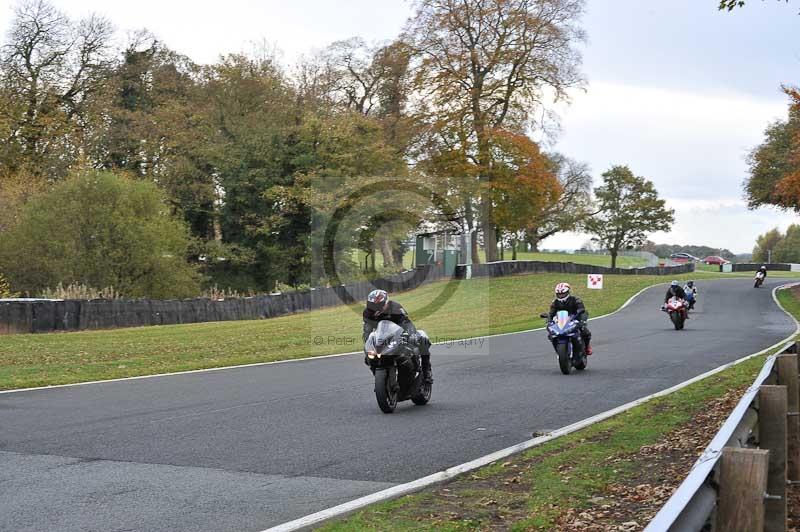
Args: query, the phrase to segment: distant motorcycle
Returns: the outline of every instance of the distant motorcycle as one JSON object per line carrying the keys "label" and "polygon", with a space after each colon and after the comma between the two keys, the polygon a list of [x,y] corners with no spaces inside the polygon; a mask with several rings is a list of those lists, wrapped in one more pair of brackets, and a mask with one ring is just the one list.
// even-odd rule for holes
{"label": "distant motorcycle", "polygon": [[691,290],[687,290],[686,293],[686,301],[688,305],[687,311],[689,310],[693,310],[696,302],[696,298],[694,294]]}
{"label": "distant motorcycle", "polygon": [[759,288],[763,284],[765,276],[763,272],[759,271],[758,271],[755,276],[754,281],[754,288]]}
{"label": "distant motorcycle", "polygon": [[687,310],[687,305],[686,301],[677,297],[672,297],[662,308],[663,312],[667,312],[676,330],[680,330],[684,328]]}
{"label": "distant motorcycle", "polygon": [[[364,349],[367,363],[374,375],[375,386],[374,391],[379,408],[385,413],[392,413],[400,401],[410,400],[417,405],[424,405],[430,401],[432,389],[432,383],[425,383],[421,371],[421,358],[418,346],[404,340],[402,328],[391,321],[382,320],[366,340]],[[418,331],[419,334],[424,335],[424,331]]]}
{"label": "distant motorcycle", "polygon": [[548,320],[547,326],[548,336],[556,352],[559,366],[562,373],[566,375],[570,374],[573,367],[578,370],[585,370],[587,363],[587,357],[584,344],[580,332],[580,323],[575,316],[569,315],[567,311],[562,310],[557,312],[553,320],[549,322],[549,315],[544,313],[539,316]]}

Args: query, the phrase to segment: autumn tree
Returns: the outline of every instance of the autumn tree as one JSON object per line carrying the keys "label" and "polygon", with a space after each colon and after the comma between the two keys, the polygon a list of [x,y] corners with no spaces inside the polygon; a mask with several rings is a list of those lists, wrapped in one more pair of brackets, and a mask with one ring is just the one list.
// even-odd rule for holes
{"label": "autumn tree", "polygon": [[790,209],[800,212],[800,92],[796,89],[785,88],[785,91],[790,99],[788,118],[783,121],[777,121],[766,128],[764,142],[753,150],[749,157],[749,177],[743,182],[749,208],[756,208],[766,205],[770,205],[785,209]]}
{"label": "autumn tree", "polygon": [[610,252],[612,259],[612,267],[616,267],[616,261],[620,250],[639,246],[645,242],[648,233],[658,231],[668,231],[674,221],[674,210],[666,208],[664,200],[659,198],[653,183],[643,177],[637,176],[626,166],[614,166],[603,174],[603,185],[595,189],[595,194],[598,213],[585,222],[585,229]]}
{"label": "autumn tree", "polygon": [[70,20],[46,0],[25,0],[17,5],[9,34],[9,39],[0,52],[0,86],[3,96],[0,100],[0,123],[3,147],[0,153],[0,175],[23,171],[35,178],[50,180],[59,179],[68,173],[71,165],[79,158],[83,134],[89,123],[87,112],[91,98],[102,88],[110,61],[112,28],[106,19],[93,15],[79,21]]}
{"label": "autumn tree", "polygon": [[492,199],[496,226],[499,234],[508,233],[511,239],[513,259],[516,259],[516,245],[527,229],[540,223],[541,213],[556,204],[563,191],[558,179],[555,166],[546,155],[541,152],[538,145],[526,136],[505,131],[493,131],[491,139],[491,145],[493,165],[492,172],[493,178],[484,194]]}
{"label": "autumn tree", "polygon": [[787,229],[785,234],[782,239],[775,244],[772,256],[773,262],[790,263],[800,263],[800,225],[796,224],[792,224]]}
{"label": "autumn tree", "polygon": [[[415,57],[416,88],[419,93],[420,113],[429,117],[431,126],[444,132],[443,142],[461,144],[447,146],[451,153],[463,152],[469,164],[475,165],[484,190],[491,189],[492,169],[491,131],[500,129],[523,133],[533,125],[533,117],[542,110],[547,94],[564,99],[568,90],[582,83],[578,68],[580,57],[574,46],[584,38],[576,24],[583,8],[583,0],[419,0],[415,14],[406,27],[404,38]],[[497,259],[496,225],[493,200],[488,196],[480,196],[478,208],[488,262]],[[472,202],[465,204],[467,219],[471,219]]]}
{"label": "autumn tree", "polygon": [[550,160],[560,186],[560,193],[540,210],[535,213],[525,230],[524,239],[533,250],[537,250],[540,242],[546,238],[565,231],[571,231],[592,214],[591,190],[592,179],[586,164],[575,161],[561,154],[552,154]]}
{"label": "autumn tree", "polygon": [[756,241],[756,245],[753,250],[753,262],[768,262],[772,257],[772,255],[779,243],[784,239],[784,235],[780,232],[778,228],[775,228],[758,237]]}
{"label": "autumn tree", "polygon": [[137,177],[157,182],[166,192],[174,213],[184,217],[195,236],[202,240],[215,238],[214,228],[219,222],[219,214],[215,209],[214,169],[209,154],[213,133],[209,118],[210,108],[201,68],[185,57],[169,49],[147,32],[137,32],[121,52],[121,59],[111,71],[103,92],[94,103],[95,113],[104,117],[94,126],[86,147],[95,167],[129,172]]}

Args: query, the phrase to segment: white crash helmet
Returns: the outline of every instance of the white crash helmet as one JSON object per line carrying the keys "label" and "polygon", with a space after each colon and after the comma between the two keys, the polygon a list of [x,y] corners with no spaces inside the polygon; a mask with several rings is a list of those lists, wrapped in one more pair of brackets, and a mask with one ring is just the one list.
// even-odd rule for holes
{"label": "white crash helmet", "polygon": [[561,302],[565,301],[569,297],[571,288],[568,283],[558,283],[555,288],[555,295],[557,300]]}

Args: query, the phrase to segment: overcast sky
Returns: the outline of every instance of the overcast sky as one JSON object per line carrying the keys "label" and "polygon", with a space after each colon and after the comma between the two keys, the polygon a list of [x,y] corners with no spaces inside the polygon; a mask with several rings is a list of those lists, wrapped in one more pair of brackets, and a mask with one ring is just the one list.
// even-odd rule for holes
{"label": "overcast sky", "polygon": [[[786,98],[780,91],[780,84],[800,84],[800,19],[798,3],[750,0],[745,8],[729,14],[716,11],[717,0],[588,0],[583,24],[590,39],[583,49],[588,91],[574,94],[571,106],[560,108],[562,130],[556,149],[591,166],[595,179],[612,164],[628,164],[636,174],[649,177],[678,214],[672,233],[652,235],[658,243],[706,244],[742,252],[751,252],[756,236],[772,227],[800,221],[796,216],[769,209],[747,211],[740,186],[746,174],[745,154],[760,141],[767,123],[786,116]],[[278,46],[287,65],[303,54],[337,40],[359,35],[370,41],[391,39],[398,34],[412,8],[407,0],[293,0],[227,0],[223,3],[176,0],[113,2],[98,0],[52,0],[72,17],[97,12],[108,16],[122,32],[147,27],[171,47],[199,62],[213,62],[222,53],[251,50],[258,42]],[[560,235],[544,243],[551,248],[577,247],[587,238],[582,235]],[[14,1],[0,0],[0,27],[6,32]]]}

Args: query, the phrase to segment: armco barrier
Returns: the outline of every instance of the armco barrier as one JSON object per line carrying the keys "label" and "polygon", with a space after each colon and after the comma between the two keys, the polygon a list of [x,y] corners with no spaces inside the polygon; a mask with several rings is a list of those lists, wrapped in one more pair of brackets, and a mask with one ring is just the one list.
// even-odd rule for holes
{"label": "armco barrier", "polygon": [[[691,272],[695,270],[695,264],[685,264],[680,266],[635,268],[631,269],[602,267],[583,264],[535,261],[500,261],[488,263],[471,265],[471,277],[498,277],[510,275],[529,273],[597,274],[634,275],[671,275]],[[467,265],[457,265],[455,277],[462,279],[467,277]]]}
{"label": "armco barrier", "polygon": [[[743,515],[748,516],[748,524],[738,523],[736,530],[786,530],[786,485],[800,482],[798,415],[797,406],[800,402],[798,394],[797,344],[789,341],[779,353],[768,358],[761,371],[695,464],[686,478],[647,526],[645,532],[673,532],[726,531],[731,529],[726,523],[740,521]],[[748,455],[739,450],[754,448],[768,451],[768,463],[763,464],[763,472],[740,466],[743,457],[747,461]],[[757,482],[767,476],[766,486],[759,486]]]}
{"label": "armco barrier", "polygon": [[375,288],[384,289],[393,293],[410,290],[425,283],[446,278],[443,268],[436,266],[424,266],[414,270],[383,278],[334,287],[328,287],[288,293],[213,301],[203,298],[180,300],[103,300],[0,300],[0,334],[35,333],[194,323],[269,318],[363,300]]}

